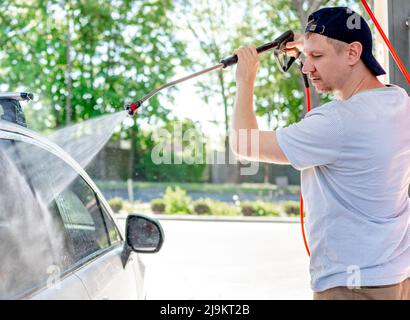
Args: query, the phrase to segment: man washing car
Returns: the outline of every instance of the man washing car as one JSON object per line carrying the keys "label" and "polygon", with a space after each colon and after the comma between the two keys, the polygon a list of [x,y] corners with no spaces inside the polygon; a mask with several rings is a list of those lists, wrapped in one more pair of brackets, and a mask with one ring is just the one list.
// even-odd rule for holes
{"label": "man washing car", "polygon": [[[402,88],[392,85],[383,85],[376,77],[385,73],[372,54],[372,38],[370,30],[364,19],[346,7],[321,8],[310,16],[304,35],[287,44],[287,54],[298,57],[301,50],[304,54],[304,65],[302,71],[308,75],[317,92],[331,92],[336,99],[312,110],[299,122],[274,132],[259,130],[253,106],[254,83],[259,64],[257,52],[254,47],[245,47],[233,51],[239,57],[236,75],[237,91],[232,124],[231,145],[234,153],[249,160],[291,165],[301,172],[301,185],[306,207],[306,227],[311,255],[310,265],[311,283],[315,299],[410,299],[410,201],[408,195],[410,180],[410,98]],[[258,141],[251,139],[252,133],[257,135]],[[358,19],[359,23],[353,23],[351,19]]]}

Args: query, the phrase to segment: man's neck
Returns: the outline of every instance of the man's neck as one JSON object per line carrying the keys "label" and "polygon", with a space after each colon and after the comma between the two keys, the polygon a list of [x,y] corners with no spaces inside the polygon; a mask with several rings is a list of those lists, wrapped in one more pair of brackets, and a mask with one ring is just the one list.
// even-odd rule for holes
{"label": "man's neck", "polygon": [[335,96],[342,100],[346,100],[358,93],[365,90],[380,88],[385,86],[373,75],[369,72],[364,72],[360,77],[358,76],[351,77],[350,81],[345,81],[345,86],[341,89],[335,91]]}

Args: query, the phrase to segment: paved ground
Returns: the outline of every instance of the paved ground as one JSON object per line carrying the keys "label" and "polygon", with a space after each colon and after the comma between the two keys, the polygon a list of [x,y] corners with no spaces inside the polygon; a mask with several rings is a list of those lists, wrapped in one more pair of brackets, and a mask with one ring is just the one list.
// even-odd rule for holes
{"label": "paved ground", "polygon": [[171,221],[161,221],[166,237],[162,250],[158,253],[151,255],[141,255],[148,269],[146,274],[148,299],[312,299],[312,293],[309,286],[308,263],[308,258],[304,248],[298,223],[247,222]]}

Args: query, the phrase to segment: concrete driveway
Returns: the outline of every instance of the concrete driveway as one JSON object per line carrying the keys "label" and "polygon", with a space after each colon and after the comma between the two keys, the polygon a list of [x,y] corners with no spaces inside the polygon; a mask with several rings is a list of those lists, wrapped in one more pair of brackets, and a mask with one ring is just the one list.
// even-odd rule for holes
{"label": "concrete driveway", "polygon": [[179,221],[161,220],[165,235],[165,241],[160,253],[140,255],[146,265],[147,299],[312,299],[312,293],[309,284],[308,264],[309,260],[304,248],[300,230],[300,224],[295,223],[198,221]]}

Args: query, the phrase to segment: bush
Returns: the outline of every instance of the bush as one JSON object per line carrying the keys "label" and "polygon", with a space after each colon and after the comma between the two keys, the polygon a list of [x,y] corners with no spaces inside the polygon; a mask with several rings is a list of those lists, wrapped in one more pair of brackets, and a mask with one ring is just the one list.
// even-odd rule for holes
{"label": "bush", "polygon": [[296,201],[287,201],[283,203],[283,208],[287,215],[292,216],[294,216],[299,215],[300,209],[300,203]]}
{"label": "bush", "polygon": [[177,186],[174,191],[171,187],[167,187],[163,198],[165,205],[165,212],[171,214],[180,213],[184,214],[192,212],[190,207],[192,201],[190,197],[186,195],[186,191],[182,189]]}
{"label": "bush", "polygon": [[210,200],[202,199],[197,199],[193,204],[193,211],[197,214],[209,214],[211,213],[211,209]]}
{"label": "bush", "polygon": [[231,205],[221,201],[216,201],[212,200],[210,203],[211,207],[211,211],[212,215],[221,216],[235,216],[239,215],[240,211],[238,207]]}
{"label": "bush", "polygon": [[165,212],[165,207],[166,207],[165,203],[163,199],[158,198],[156,199],[151,200],[150,205],[152,212],[157,213],[155,214],[160,214]]}
{"label": "bush", "polygon": [[245,202],[241,204],[241,211],[242,215],[247,216],[256,216],[257,214],[257,210],[253,202]]}
{"label": "bush", "polygon": [[114,212],[117,213],[123,208],[123,199],[119,197],[115,197],[109,200],[108,199],[108,203]]}
{"label": "bush", "polygon": [[278,216],[280,215],[280,211],[276,205],[272,203],[268,202],[267,202],[258,201],[254,203],[254,209],[255,209],[258,216]]}
{"label": "bush", "polygon": [[258,201],[254,201],[256,202],[245,202],[241,204],[241,213],[245,216],[278,216],[280,215],[280,211],[276,205],[272,203],[268,202]]}

